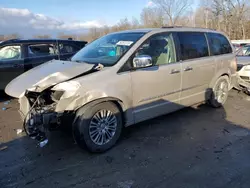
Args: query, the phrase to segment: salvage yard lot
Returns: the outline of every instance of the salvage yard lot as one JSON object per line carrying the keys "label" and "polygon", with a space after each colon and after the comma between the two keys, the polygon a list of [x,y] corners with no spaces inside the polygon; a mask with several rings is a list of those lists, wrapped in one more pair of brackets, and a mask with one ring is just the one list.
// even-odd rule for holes
{"label": "salvage yard lot", "polygon": [[[1,148],[8,147],[0,152],[0,187],[88,187],[144,187],[163,187],[180,188],[213,187],[235,188],[242,187],[250,188],[250,164],[249,160],[250,152],[250,98],[244,94],[232,90],[224,108],[214,109],[204,105],[193,108],[189,108],[126,128],[121,139],[115,147],[103,154],[92,154],[78,148],[71,136],[62,132],[53,132],[48,146],[39,149],[33,140],[28,139],[24,134],[17,135],[17,128],[23,128],[17,111],[18,105],[16,100],[12,100],[5,111],[0,110],[0,136]],[[4,101],[2,100],[0,107],[4,107]]]}

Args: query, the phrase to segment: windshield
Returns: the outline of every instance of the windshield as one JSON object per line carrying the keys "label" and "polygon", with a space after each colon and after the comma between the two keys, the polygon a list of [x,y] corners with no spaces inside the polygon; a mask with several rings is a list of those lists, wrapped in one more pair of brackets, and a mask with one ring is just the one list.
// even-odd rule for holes
{"label": "windshield", "polygon": [[112,66],[117,63],[120,58],[130,49],[132,45],[142,37],[145,33],[113,33],[115,34],[110,34],[98,39],[87,45],[87,46],[83,48],[71,58],[72,61],[89,63],[92,64],[97,64],[99,63],[104,65],[105,66]]}

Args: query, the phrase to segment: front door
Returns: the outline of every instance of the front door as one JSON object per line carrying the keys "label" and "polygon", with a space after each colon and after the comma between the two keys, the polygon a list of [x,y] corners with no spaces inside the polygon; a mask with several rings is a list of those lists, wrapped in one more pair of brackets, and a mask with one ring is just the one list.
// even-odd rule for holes
{"label": "front door", "polygon": [[6,46],[1,48],[0,51],[0,90],[4,90],[7,84],[12,80],[24,72],[24,62],[21,51],[21,46],[19,45],[9,45],[11,46]]}
{"label": "front door", "polygon": [[216,65],[213,57],[209,55],[208,42],[207,42],[205,34],[200,32],[180,32],[178,34],[180,54],[182,77],[182,89],[180,101],[183,106],[189,106],[194,104],[200,102],[204,101],[206,96],[210,91],[209,85],[215,73],[216,69]]}
{"label": "front door", "polygon": [[151,56],[153,61],[153,66],[146,68],[141,68],[131,72],[132,85],[133,105],[133,110],[135,121],[135,123],[145,120],[174,111],[180,108],[179,101],[181,86],[181,64],[176,62],[175,47],[171,33],[164,33],[162,34],[158,34],[151,37],[137,50],[134,56],[147,55]]}

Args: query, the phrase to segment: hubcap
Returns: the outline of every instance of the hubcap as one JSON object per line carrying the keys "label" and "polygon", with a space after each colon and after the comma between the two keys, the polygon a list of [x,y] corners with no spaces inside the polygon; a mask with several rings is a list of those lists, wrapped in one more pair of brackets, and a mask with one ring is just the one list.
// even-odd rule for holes
{"label": "hubcap", "polygon": [[109,110],[100,110],[93,116],[90,122],[89,130],[89,134],[91,139],[95,144],[99,145],[103,145],[107,143],[112,139],[115,134],[117,126],[117,119],[115,115]]}
{"label": "hubcap", "polygon": [[228,84],[227,82],[223,80],[223,81],[220,82],[215,89],[215,97],[218,102],[222,104],[226,101],[226,99],[228,91]]}

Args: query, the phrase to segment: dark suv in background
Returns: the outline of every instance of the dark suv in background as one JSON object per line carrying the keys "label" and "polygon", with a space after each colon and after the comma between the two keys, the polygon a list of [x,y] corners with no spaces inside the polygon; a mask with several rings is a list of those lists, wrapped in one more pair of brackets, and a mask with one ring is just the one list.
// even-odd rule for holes
{"label": "dark suv in background", "polygon": [[29,40],[15,39],[4,41],[0,43],[0,90],[3,90],[8,83],[13,79],[19,75],[32,68],[50,60],[54,59],[65,60],[69,58],[82,48],[88,43],[84,41],[65,40],[51,39],[35,39]]}

